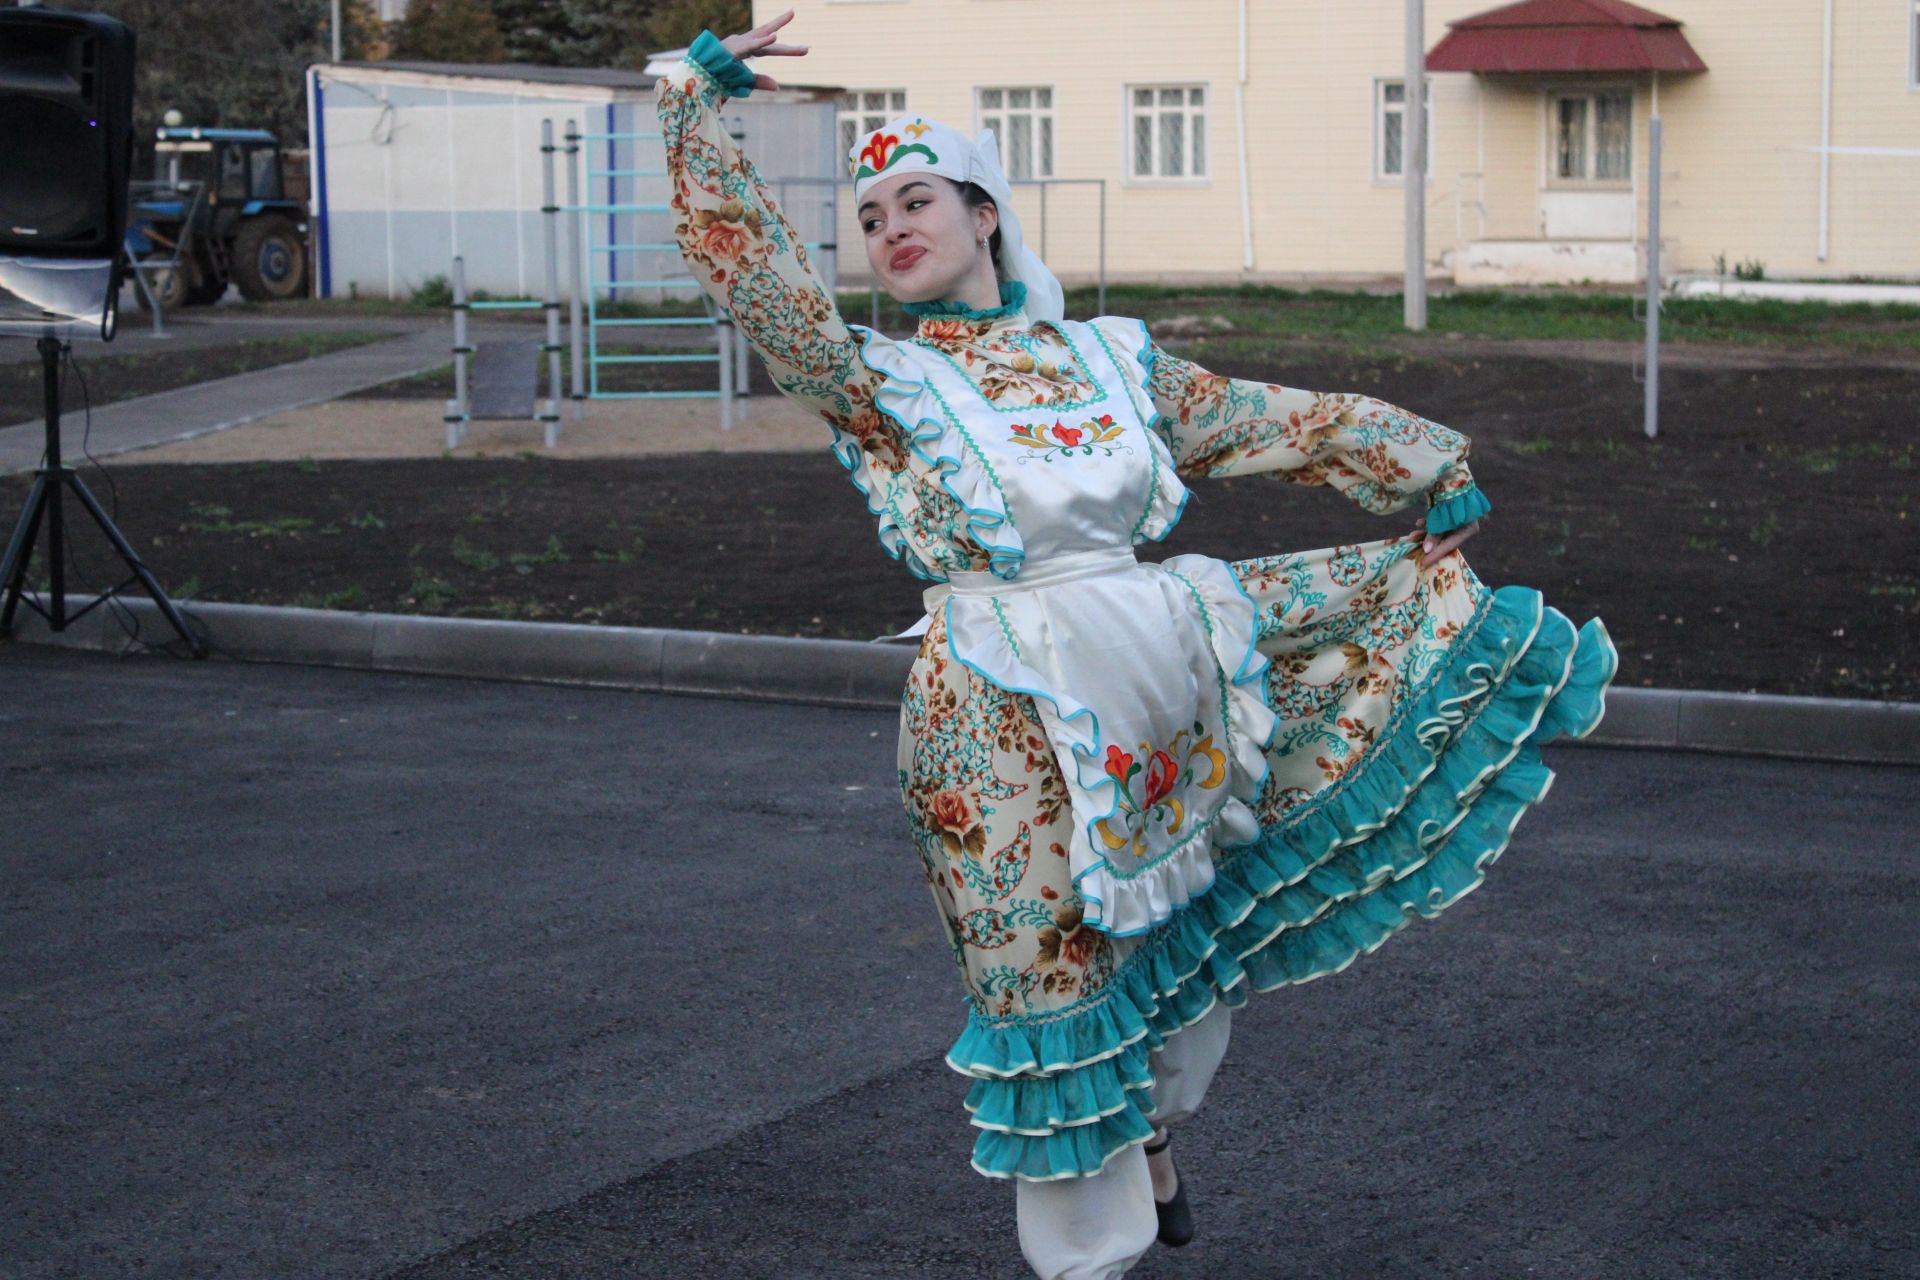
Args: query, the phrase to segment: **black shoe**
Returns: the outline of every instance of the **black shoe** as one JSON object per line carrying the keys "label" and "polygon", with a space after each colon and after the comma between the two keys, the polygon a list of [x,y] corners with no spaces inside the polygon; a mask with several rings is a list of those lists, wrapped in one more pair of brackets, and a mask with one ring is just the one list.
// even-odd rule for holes
{"label": "black shoe", "polygon": [[[1180,1176],[1177,1163],[1174,1167],[1177,1182],[1174,1197],[1167,1202],[1154,1201],[1158,1223],[1157,1240],[1168,1247],[1181,1247],[1191,1242],[1196,1235],[1184,1177]],[[1157,1144],[1146,1144],[1143,1149],[1148,1155],[1156,1155],[1167,1148],[1171,1138],[1169,1134]]]}

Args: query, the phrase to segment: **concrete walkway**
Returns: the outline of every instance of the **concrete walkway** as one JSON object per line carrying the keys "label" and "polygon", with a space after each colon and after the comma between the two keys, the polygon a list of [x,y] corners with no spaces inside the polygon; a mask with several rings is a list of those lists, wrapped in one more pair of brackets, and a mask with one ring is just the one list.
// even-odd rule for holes
{"label": "concrete walkway", "polygon": [[[96,408],[92,412],[88,449],[97,458],[192,438],[330,400],[442,365],[450,359],[451,331],[435,326],[386,341]],[[44,422],[37,418],[0,429],[0,474],[31,470],[39,464],[44,448]],[[77,459],[84,417],[71,409],[63,419],[63,449]]]}

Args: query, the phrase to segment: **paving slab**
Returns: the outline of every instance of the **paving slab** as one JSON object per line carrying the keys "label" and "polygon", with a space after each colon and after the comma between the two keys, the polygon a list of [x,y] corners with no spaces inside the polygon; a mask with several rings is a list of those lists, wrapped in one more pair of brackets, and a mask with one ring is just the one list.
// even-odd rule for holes
{"label": "paving slab", "polygon": [[[449,360],[450,330],[427,329],[391,339],[235,376],[101,406],[92,410],[88,449],[95,457],[107,457],[208,434],[331,399],[440,366]],[[45,441],[44,421],[38,418],[0,428],[0,474],[31,470],[40,463]],[[69,411],[63,418],[63,449],[78,458],[82,415]]]}
{"label": "paving slab", "polygon": [[831,436],[826,424],[781,396],[756,396],[743,404],[730,429],[722,429],[717,401],[710,397],[594,401],[577,418],[571,406],[563,407],[559,438],[551,448],[543,443],[543,425],[528,418],[474,421],[456,447],[447,450],[443,400],[359,397],[303,407],[240,426],[143,450],[138,462],[194,464],[267,461],[536,456],[545,459],[621,458],[696,452],[777,452],[822,450]]}

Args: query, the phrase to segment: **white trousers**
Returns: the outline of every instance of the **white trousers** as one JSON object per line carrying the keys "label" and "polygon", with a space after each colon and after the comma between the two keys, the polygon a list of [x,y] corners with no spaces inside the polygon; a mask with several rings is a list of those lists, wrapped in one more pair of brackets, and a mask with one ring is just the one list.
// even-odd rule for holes
{"label": "white trousers", "polygon": [[[1156,1241],[1157,1221],[1146,1155],[1138,1144],[1116,1154],[1099,1174],[1047,1182],[1019,1181],[1016,1190],[1018,1233],[1022,1253],[1040,1280],[1115,1280],[1125,1274]],[[1172,1128],[1196,1112],[1225,1052],[1229,1036],[1231,1010],[1218,1003],[1207,1015],[1173,1036],[1150,1056],[1155,1076],[1153,1123],[1159,1128]]]}

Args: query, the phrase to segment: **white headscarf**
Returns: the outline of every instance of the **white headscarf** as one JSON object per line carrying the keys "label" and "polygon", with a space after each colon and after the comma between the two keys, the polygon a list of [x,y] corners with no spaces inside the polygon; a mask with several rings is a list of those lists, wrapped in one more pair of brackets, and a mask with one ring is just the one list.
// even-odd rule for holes
{"label": "white headscarf", "polygon": [[1026,311],[1032,320],[1058,321],[1065,318],[1062,285],[1033,251],[1025,246],[1010,187],[1001,166],[995,133],[986,129],[971,140],[957,130],[916,115],[902,115],[858,139],[848,154],[849,173],[854,177],[856,206],[876,184],[910,170],[938,174],[960,183],[975,182],[991,196],[998,209],[1001,244],[999,267],[1007,279],[1020,281],[1026,287]]}

